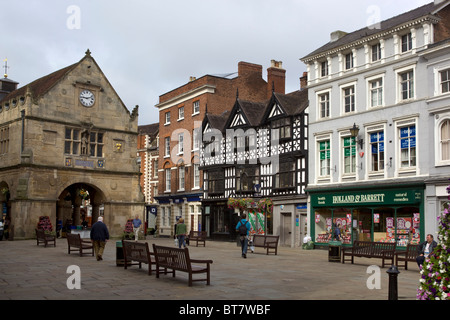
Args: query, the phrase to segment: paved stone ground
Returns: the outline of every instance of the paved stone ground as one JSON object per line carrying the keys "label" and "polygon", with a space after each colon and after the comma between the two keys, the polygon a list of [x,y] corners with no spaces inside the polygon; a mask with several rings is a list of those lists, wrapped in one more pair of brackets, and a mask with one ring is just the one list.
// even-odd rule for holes
{"label": "paved stone ground", "polygon": [[[262,248],[256,248],[256,253],[249,253],[247,260],[240,257],[240,250],[235,243],[207,241],[206,247],[189,246],[191,258],[210,259],[214,261],[211,267],[211,285],[207,286],[204,282],[194,282],[193,287],[188,287],[186,274],[178,272],[176,277],[161,275],[160,279],[156,279],[155,275],[148,276],[146,264],[141,270],[135,265],[127,270],[116,266],[116,240],[109,241],[106,248],[103,261],[96,261],[95,257],[87,256],[79,257],[77,253],[67,254],[67,243],[65,239],[58,239],[56,247],[37,246],[35,240],[12,241],[0,241],[0,300],[181,300],[203,301],[208,300],[235,301],[248,300],[256,301],[278,300],[388,300],[388,279],[387,268],[380,269],[381,289],[368,289],[367,280],[372,274],[366,273],[370,265],[381,265],[381,259],[355,258],[355,265],[328,262],[328,250],[308,250],[280,247],[277,255],[265,255]],[[416,263],[410,263],[409,270],[400,269],[398,280],[399,300],[414,300],[419,281],[419,272]],[[79,265],[81,272],[81,289],[68,290],[67,279],[72,275],[66,271],[70,265]],[[173,239],[152,238],[144,241],[161,245],[174,246]]]}

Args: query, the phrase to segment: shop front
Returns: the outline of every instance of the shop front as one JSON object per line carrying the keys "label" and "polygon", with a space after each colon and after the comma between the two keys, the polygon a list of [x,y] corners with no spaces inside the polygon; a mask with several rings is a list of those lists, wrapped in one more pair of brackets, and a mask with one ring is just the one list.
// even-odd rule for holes
{"label": "shop front", "polygon": [[344,245],[350,245],[355,241],[395,242],[398,248],[405,248],[408,243],[417,244],[424,240],[424,185],[417,185],[401,188],[388,187],[373,189],[346,189],[316,191],[310,190],[311,204],[311,233],[316,246],[328,246],[330,241],[339,240]]}

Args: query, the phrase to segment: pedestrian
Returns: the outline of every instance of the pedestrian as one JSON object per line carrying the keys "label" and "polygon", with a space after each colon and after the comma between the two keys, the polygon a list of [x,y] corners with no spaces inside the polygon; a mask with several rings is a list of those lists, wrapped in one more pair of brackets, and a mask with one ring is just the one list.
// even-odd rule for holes
{"label": "pedestrian", "polygon": [[180,218],[177,225],[176,226],[176,236],[178,240],[178,244],[179,248],[181,248],[182,244],[185,249],[186,247],[185,239],[186,237],[186,226],[183,218]]}
{"label": "pedestrian", "polygon": [[250,228],[251,228],[250,224],[246,219],[246,215],[244,212],[241,216],[241,219],[236,226],[236,230],[239,234],[240,238],[242,253],[242,258],[246,258],[248,243],[248,239]]}
{"label": "pedestrian", "polygon": [[418,250],[418,255],[416,259],[417,265],[418,263],[419,268],[421,268],[421,266],[424,262],[426,257],[430,256],[429,255],[434,249],[437,245],[436,241],[434,241],[434,239],[433,235],[429,234],[426,237],[426,241],[425,241],[419,245]]}
{"label": "pedestrian", "polygon": [[97,261],[103,260],[102,257],[104,249],[106,245],[106,243],[109,239],[109,234],[107,226],[103,223],[103,218],[104,217],[100,216],[97,222],[92,225],[90,235],[91,240],[93,244],[95,254]]}
{"label": "pedestrian", "polygon": [[142,226],[142,221],[140,220],[138,215],[136,215],[135,220],[134,218],[132,222],[133,226],[133,230],[135,235],[135,241],[138,241],[138,235],[140,230],[141,224]]}

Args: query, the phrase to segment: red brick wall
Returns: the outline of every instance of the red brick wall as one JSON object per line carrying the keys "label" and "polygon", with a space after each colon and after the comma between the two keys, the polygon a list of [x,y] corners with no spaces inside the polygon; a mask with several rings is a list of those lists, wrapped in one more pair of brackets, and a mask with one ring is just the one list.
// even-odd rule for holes
{"label": "red brick wall", "polygon": [[442,19],[439,23],[434,26],[434,38],[435,42],[438,42],[445,39],[450,38],[450,7],[448,6],[447,6],[438,13],[438,16]]}
{"label": "red brick wall", "polygon": [[[264,101],[270,98],[272,90],[272,84],[265,81],[262,76],[262,66],[246,62],[239,62],[238,67],[238,76],[232,79],[216,77],[207,75],[197,79],[160,96],[160,103],[166,102],[192,90],[207,84],[215,86],[215,94],[204,94],[193,99],[186,100],[179,104],[165,110],[160,111],[159,134],[160,138],[159,157],[159,169],[163,169],[173,167],[181,159],[164,158],[165,146],[164,142],[166,137],[171,137],[171,150],[178,147],[177,135],[172,137],[173,132],[180,129],[186,129],[184,137],[186,141],[188,133],[191,136],[189,146],[185,146],[184,155],[186,164],[193,160],[194,155],[191,151],[192,143],[192,134],[196,120],[200,126],[205,114],[206,106],[209,114],[220,114],[227,110],[231,110],[235,103],[237,90],[239,94],[239,99],[254,101]],[[275,82],[275,91],[284,93],[284,69],[269,68],[271,73],[271,79],[273,78]],[[185,192],[189,192],[193,186],[193,166],[190,166],[185,173]],[[178,189],[178,170],[172,170],[171,185],[171,193],[176,193]],[[165,172],[159,172],[159,195],[163,195],[165,190]],[[195,100],[200,100],[200,113],[192,117],[193,105]],[[184,105],[184,120],[178,121],[178,109]],[[165,113],[170,111],[171,115],[170,125],[164,125],[165,121]],[[202,174],[200,174],[200,186],[202,186],[203,180]]]}

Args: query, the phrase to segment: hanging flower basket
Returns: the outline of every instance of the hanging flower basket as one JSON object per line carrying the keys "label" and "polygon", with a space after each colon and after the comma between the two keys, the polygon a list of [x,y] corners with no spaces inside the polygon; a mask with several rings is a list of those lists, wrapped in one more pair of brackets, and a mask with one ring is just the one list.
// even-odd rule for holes
{"label": "hanging flower basket", "polygon": [[84,189],[78,189],[78,195],[84,200],[88,200],[89,198],[89,193]]}
{"label": "hanging flower basket", "polygon": [[239,209],[241,212],[250,208],[255,208],[260,212],[273,212],[273,203],[271,199],[267,198],[256,201],[252,199],[248,198],[229,198],[227,203],[228,207],[228,208]]}

